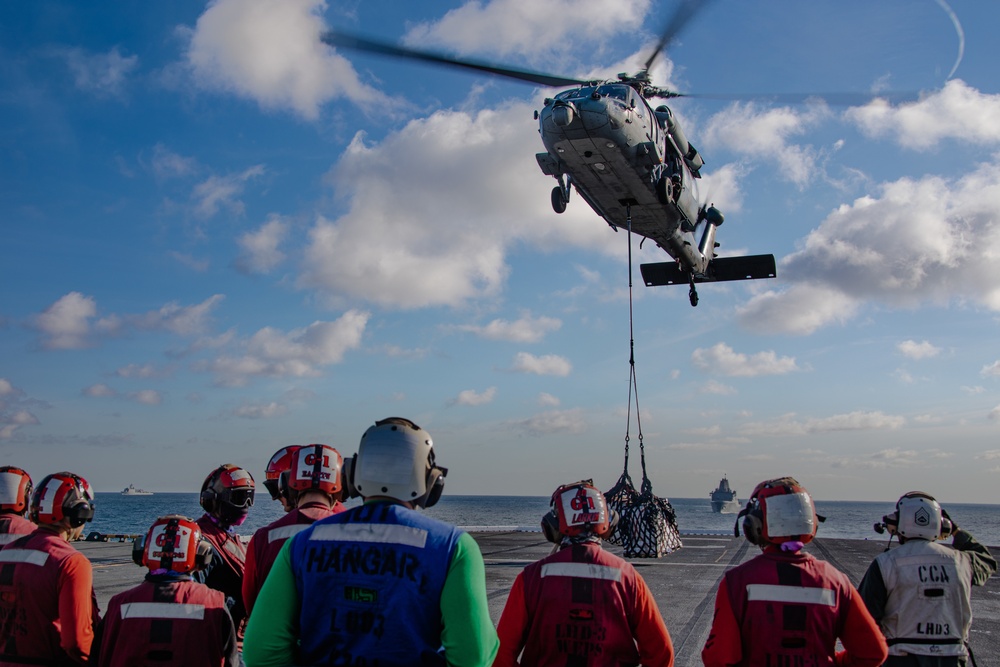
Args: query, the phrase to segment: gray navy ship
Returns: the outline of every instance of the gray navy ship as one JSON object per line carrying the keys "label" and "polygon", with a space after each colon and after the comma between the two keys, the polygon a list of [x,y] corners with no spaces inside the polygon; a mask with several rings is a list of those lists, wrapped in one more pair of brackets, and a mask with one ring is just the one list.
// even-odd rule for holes
{"label": "gray navy ship", "polygon": [[740,503],[737,497],[736,491],[730,487],[727,477],[724,475],[719,484],[718,488],[710,493],[712,508],[713,513],[737,513],[740,509]]}

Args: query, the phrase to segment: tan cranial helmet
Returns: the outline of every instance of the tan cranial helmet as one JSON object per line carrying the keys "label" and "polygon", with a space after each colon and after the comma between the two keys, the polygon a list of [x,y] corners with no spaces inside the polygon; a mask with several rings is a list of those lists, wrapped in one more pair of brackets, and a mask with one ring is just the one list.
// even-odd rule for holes
{"label": "tan cranial helmet", "polygon": [[429,508],[438,501],[443,490],[447,469],[436,465],[431,435],[409,420],[396,417],[391,417],[377,422],[365,432],[361,439],[355,463],[352,468],[353,484],[362,497],[383,496]]}

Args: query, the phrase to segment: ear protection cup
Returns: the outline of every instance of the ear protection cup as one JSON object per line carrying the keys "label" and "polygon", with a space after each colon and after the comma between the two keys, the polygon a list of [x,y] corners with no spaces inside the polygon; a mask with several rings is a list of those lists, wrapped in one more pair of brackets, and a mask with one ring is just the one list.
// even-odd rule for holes
{"label": "ear protection cup", "polygon": [[357,458],[356,452],[350,459],[344,459],[343,466],[341,473],[342,477],[342,486],[343,500],[360,497],[360,494],[355,485],[355,478],[354,473],[356,468]]}
{"label": "ear protection cup", "polygon": [[748,541],[756,546],[763,546],[765,543],[763,539],[763,517],[758,506],[749,511],[744,518],[742,523],[744,535]]}
{"label": "ear protection cup", "polygon": [[133,542],[132,555],[132,560],[136,565],[145,566],[144,559],[144,555],[146,544],[147,535],[143,534],[135,538]]}
{"label": "ear protection cup", "polygon": [[205,540],[200,540],[197,547],[195,558],[195,565],[197,570],[202,570],[206,568],[211,564],[213,556],[213,549],[211,543]]}
{"label": "ear protection cup", "polygon": [[442,495],[445,483],[445,477],[447,474],[447,468],[434,466],[428,472],[426,483],[427,492],[423,499],[420,499],[417,504],[423,508],[433,507],[439,501]]}
{"label": "ear protection cup", "polygon": [[553,509],[542,516],[540,524],[543,534],[546,540],[552,543],[557,544],[561,543],[562,536],[559,530],[559,521],[555,510]]}
{"label": "ear protection cup", "polygon": [[202,507],[207,513],[211,514],[216,511],[217,507],[218,494],[212,489],[204,489],[200,495],[200,503]]}
{"label": "ear protection cup", "polygon": [[66,517],[70,519],[70,525],[74,528],[82,526],[87,522],[92,520],[94,516],[94,509],[91,503],[83,499],[80,499],[68,508],[64,508],[64,513]]}

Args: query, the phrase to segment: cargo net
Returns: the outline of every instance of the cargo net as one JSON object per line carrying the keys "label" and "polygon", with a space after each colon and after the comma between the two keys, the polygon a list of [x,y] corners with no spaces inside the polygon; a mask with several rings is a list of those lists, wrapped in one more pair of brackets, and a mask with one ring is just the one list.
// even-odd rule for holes
{"label": "cargo net", "polygon": [[608,539],[612,543],[623,547],[625,558],[658,558],[682,547],[675,512],[668,499],[654,496],[651,483],[645,474],[645,467],[643,459],[643,479],[640,492],[636,490],[627,469],[628,457],[626,450],[626,468],[616,484],[605,496],[609,506],[619,514],[619,523]]}

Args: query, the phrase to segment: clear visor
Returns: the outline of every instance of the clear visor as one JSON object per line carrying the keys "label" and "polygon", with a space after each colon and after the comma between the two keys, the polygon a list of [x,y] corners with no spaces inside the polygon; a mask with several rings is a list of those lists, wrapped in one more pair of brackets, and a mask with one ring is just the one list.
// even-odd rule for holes
{"label": "clear visor", "polygon": [[765,499],[766,534],[771,538],[814,534],[815,528],[815,513],[813,504],[810,497],[806,492],[771,496]]}

